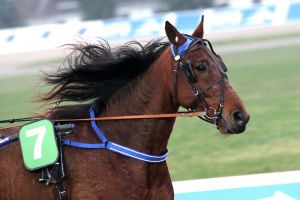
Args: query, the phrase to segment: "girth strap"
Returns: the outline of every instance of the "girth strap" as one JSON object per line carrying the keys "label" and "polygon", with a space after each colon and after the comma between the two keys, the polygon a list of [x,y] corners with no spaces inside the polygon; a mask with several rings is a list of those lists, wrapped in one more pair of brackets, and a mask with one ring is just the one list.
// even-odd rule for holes
{"label": "girth strap", "polygon": [[[84,143],[71,140],[64,139],[64,144],[67,145],[79,148],[96,149],[106,149],[120,154],[129,157],[139,160],[152,163],[162,162],[166,160],[168,155],[168,150],[162,155],[157,156],[144,153],[138,151],[121,145],[110,141],[107,139],[101,130],[97,125],[95,120],[91,120],[91,125],[93,129],[101,140],[103,142],[101,143]],[[90,118],[93,119],[95,118],[95,114],[92,108],[92,106],[89,111],[90,113]]]}

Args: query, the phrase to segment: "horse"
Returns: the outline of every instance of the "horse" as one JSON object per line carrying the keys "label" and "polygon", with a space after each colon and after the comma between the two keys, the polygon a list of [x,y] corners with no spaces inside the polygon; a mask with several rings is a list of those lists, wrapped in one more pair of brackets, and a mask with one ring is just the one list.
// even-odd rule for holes
{"label": "horse", "polygon": [[[44,82],[54,87],[49,92],[40,96],[41,101],[48,102],[78,102],[80,103],[58,106],[45,112],[45,117],[55,120],[106,117],[172,113],[177,113],[180,106],[192,111],[205,113],[202,118],[209,123],[213,123],[222,134],[237,134],[245,131],[249,116],[244,104],[232,87],[226,74],[226,67],[221,57],[215,53],[209,40],[203,38],[204,34],[203,25],[204,20],[203,15],[201,20],[192,35],[182,34],[170,23],[166,20],[165,29],[168,41],[158,38],[144,45],[134,40],[113,48],[106,41],[102,40],[95,44],[81,43],[72,45],[73,51],[68,57],[67,61],[57,72],[45,73]],[[168,141],[175,122],[175,117],[165,118],[95,121],[91,124],[85,121],[76,121],[74,133],[66,136],[68,140],[91,144],[103,140],[95,132],[95,125],[111,144],[117,144],[147,155],[151,158],[162,158],[156,162],[133,158],[105,148],[80,149],[73,146],[64,146],[63,150],[65,158],[66,176],[62,186],[66,188],[68,200],[87,199],[91,200],[120,199],[136,200],[147,199],[163,200],[174,199],[174,194],[171,180],[166,160]],[[29,171],[24,168],[19,142],[15,142],[0,149],[0,200],[55,199],[56,195],[55,189],[38,182],[41,170]],[[0,131],[4,136],[8,136],[18,131],[18,127]]]}

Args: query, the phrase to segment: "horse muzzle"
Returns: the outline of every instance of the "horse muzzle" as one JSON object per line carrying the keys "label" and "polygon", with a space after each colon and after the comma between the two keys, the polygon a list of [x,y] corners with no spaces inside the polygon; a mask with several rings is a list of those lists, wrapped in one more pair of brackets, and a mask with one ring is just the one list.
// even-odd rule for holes
{"label": "horse muzzle", "polygon": [[232,113],[228,118],[224,117],[222,117],[217,125],[218,130],[222,133],[225,134],[238,134],[242,133],[246,130],[246,126],[249,121],[250,117],[247,113],[239,110],[236,110],[232,112]]}

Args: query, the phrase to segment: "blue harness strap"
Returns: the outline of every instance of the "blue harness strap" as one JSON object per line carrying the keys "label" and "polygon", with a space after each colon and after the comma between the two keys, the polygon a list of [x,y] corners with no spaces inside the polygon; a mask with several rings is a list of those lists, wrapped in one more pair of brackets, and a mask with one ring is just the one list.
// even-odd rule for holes
{"label": "blue harness strap", "polygon": [[[102,132],[98,127],[95,120],[92,120],[91,123],[91,125],[93,129],[104,144],[105,143],[108,141],[107,139]],[[90,118],[94,119],[95,118],[95,114],[92,107],[91,106],[89,110],[90,116]]]}
{"label": "blue harness strap", "polygon": [[84,143],[71,140],[65,139],[64,140],[64,144],[70,146],[81,148],[94,149],[100,149],[105,148],[105,144],[103,143]]}
{"label": "blue harness strap", "polygon": [[18,134],[16,134],[2,139],[0,139],[0,147],[2,147],[13,142],[18,140]]}
{"label": "blue harness strap", "polygon": [[78,147],[76,148],[97,149],[106,149],[120,154],[129,157],[139,160],[147,162],[154,163],[162,162],[166,160],[168,155],[168,149],[165,154],[159,156],[147,154],[138,151],[121,145],[110,141],[105,137],[103,133],[97,125],[95,120],[92,120],[95,118],[95,114],[92,108],[92,106],[89,110],[91,121],[91,125],[93,129],[101,140],[103,142],[101,143],[84,143],[66,139],[64,139],[64,144],[69,146]]}
{"label": "blue harness strap", "polygon": [[168,155],[168,151],[164,154],[160,156],[151,155],[140,152],[133,149],[128,148],[118,144],[111,142],[110,141],[107,145],[107,149],[108,149],[112,151],[129,157],[147,162],[153,162],[153,163],[157,162],[161,162],[166,160]]}

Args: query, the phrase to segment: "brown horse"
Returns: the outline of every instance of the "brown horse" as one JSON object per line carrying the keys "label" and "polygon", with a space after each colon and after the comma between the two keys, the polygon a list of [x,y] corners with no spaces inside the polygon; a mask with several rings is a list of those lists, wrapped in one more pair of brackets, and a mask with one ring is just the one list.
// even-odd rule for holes
{"label": "brown horse", "polygon": [[[131,42],[116,48],[110,48],[108,44],[104,42],[94,45],[84,44],[74,45],[75,50],[64,67],[54,74],[47,75],[45,79],[47,83],[54,85],[53,89],[41,98],[45,100],[77,101],[86,103],[72,106],[62,106],[58,107],[47,114],[51,119],[64,119],[85,118],[89,117],[89,109],[92,105],[97,117],[108,116],[123,116],[143,114],[177,113],[180,106],[187,108],[193,111],[205,111],[204,119],[216,125],[220,132],[225,134],[240,133],[244,131],[249,118],[243,103],[231,86],[227,78],[225,66],[221,58],[213,50],[210,41],[203,39],[203,17],[200,23],[191,36],[181,34],[174,26],[167,22],[165,28],[169,43],[158,40],[153,41],[144,46],[137,42]],[[82,149],[66,146],[64,148],[67,177],[63,185],[67,189],[68,199],[116,199],[146,199],[165,200],[174,198],[172,184],[166,162],[151,163],[131,158],[106,149]],[[166,152],[167,145],[176,118],[165,118],[163,119],[145,119],[102,121],[96,123],[108,139],[114,142],[151,155],[161,155]],[[14,200],[55,199],[56,193],[54,188],[42,184],[37,181],[40,176],[40,170],[33,172],[28,171],[24,168],[19,143],[18,142],[6,146],[0,150],[0,200]],[[99,139],[88,122],[77,122],[75,133],[66,138],[82,142],[97,143]],[[18,130],[11,129],[4,132],[5,137]]]}

